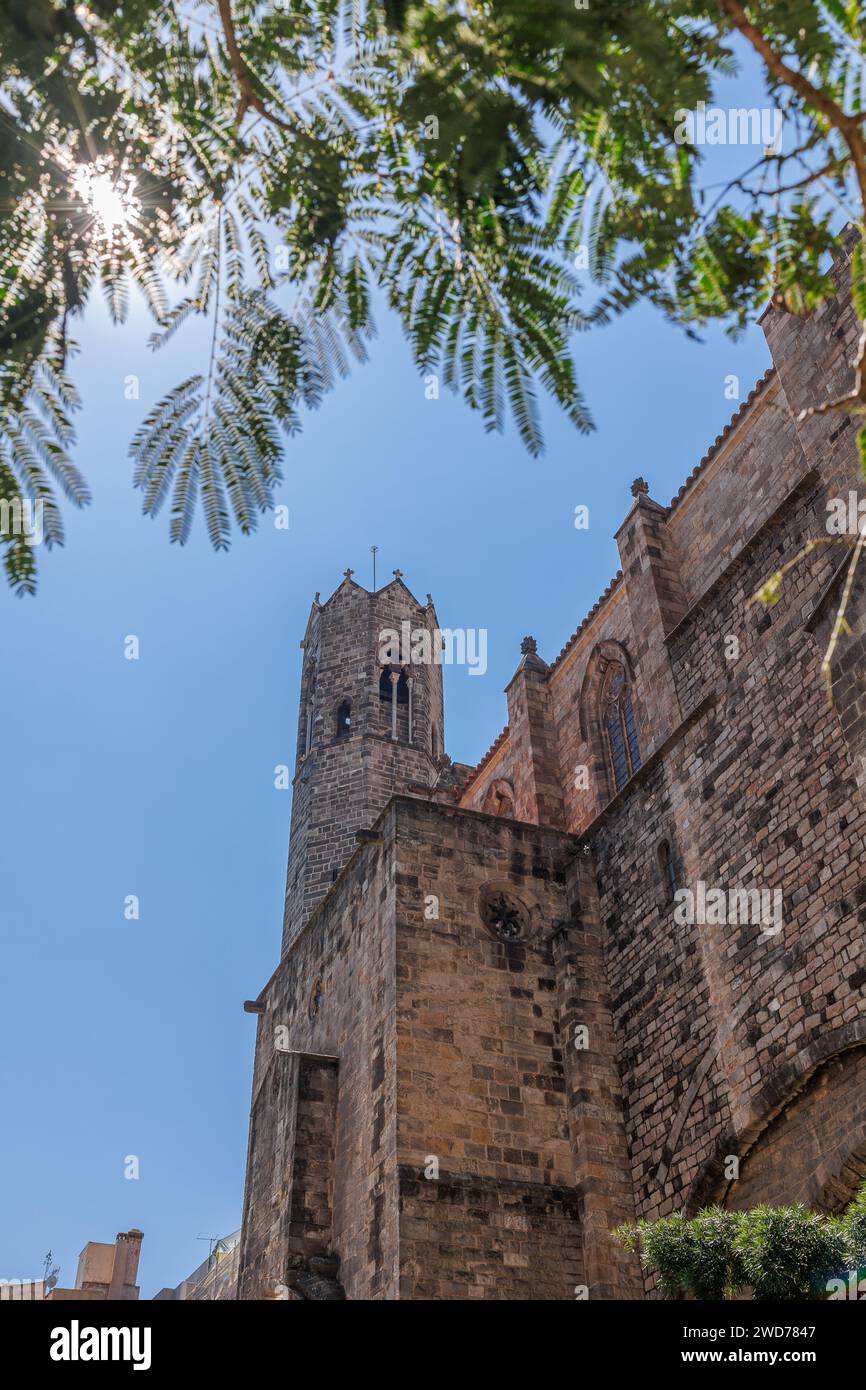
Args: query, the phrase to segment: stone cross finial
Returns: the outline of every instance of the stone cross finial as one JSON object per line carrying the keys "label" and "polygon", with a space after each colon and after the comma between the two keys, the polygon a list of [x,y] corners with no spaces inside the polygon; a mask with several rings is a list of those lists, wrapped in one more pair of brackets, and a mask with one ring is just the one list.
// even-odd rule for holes
{"label": "stone cross finial", "polygon": [[537,643],[533,636],[525,636],[521,643],[521,653],[524,655],[533,654],[537,653]]}
{"label": "stone cross finial", "polygon": [[344,577],[347,579],[351,579],[354,573],[353,569],[347,568],[344,572]]}
{"label": "stone cross finial", "polygon": [[631,494],[635,498],[642,494],[648,495],[649,491],[649,486],[646,480],[642,477],[638,477],[633,482],[631,486]]}
{"label": "stone cross finial", "polygon": [[399,579],[402,577],[403,571],[399,569],[394,569],[392,573],[394,574],[395,578]]}

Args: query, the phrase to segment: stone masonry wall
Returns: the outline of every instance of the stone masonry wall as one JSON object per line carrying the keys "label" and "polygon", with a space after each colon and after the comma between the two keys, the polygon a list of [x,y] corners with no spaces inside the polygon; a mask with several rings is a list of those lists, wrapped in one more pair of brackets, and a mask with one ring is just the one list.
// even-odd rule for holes
{"label": "stone masonry wall", "polygon": [[[398,1126],[399,1160],[423,1168],[426,1155],[438,1155],[442,1168],[514,1181],[568,1183],[572,1170],[564,1097],[563,1060],[558,1031],[556,980],[549,933],[569,912],[565,890],[565,851],[560,836],[523,824],[402,799],[398,802],[397,921],[398,1006],[397,1051],[401,1108]],[[501,941],[481,920],[478,895],[485,884],[501,887],[525,906],[531,924],[527,941]]]}
{"label": "stone masonry wall", "polygon": [[742,404],[739,420],[716,453],[682,497],[674,500],[669,519],[669,530],[678,547],[681,564],[680,572],[689,605],[693,605],[732,563],[742,548],[776,509],[790,488],[791,480],[805,471],[807,464],[778,374],[772,368],[755,392],[755,399]]}
{"label": "stone masonry wall", "polygon": [[542,1188],[442,1173],[436,1182],[426,1180],[411,1168],[401,1168],[401,1298],[421,1300],[561,1300],[577,1296],[575,1292],[584,1282],[578,1198],[573,1189],[549,1186]]}
{"label": "stone masonry wall", "polygon": [[[832,565],[827,553],[791,573],[778,606],[767,611],[748,601],[765,577],[823,524],[824,489],[814,478],[745,551],[694,616],[673,633],[668,645],[687,722],[589,834],[596,857],[636,1195],[641,1215],[660,1215],[681,1207],[696,1180],[723,1154],[741,1154],[803,1069],[814,1065],[816,1034],[827,1055],[851,1043],[866,1024],[863,996],[863,839],[866,817],[837,712],[828,705],[819,670],[820,652],[805,623]],[[663,838],[675,848],[680,885],[780,889],[783,902],[783,931],[769,938],[753,925],[677,925],[657,867],[655,849]],[[796,1191],[807,1178],[808,1151],[789,1153],[788,1184]],[[741,641],[739,659],[725,660],[725,640],[732,633]]]}
{"label": "stone masonry wall", "polygon": [[[338,1058],[333,1170],[332,1245],[341,1257],[340,1279],[350,1299],[396,1297],[397,1283],[395,984],[392,869],[383,843],[372,843],[358,849],[339,880],[294,943],[260,996],[265,1008],[258,1025],[239,1297],[254,1299],[285,1279],[288,1253],[305,1247],[297,1218],[305,1205],[319,1213],[322,1189],[307,1166],[298,1174],[301,1199],[293,1192],[299,1063],[296,1053]],[[301,1094],[302,1127],[306,1112]],[[324,1224],[316,1213],[316,1230]]]}
{"label": "stone masonry wall", "polygon": [[[774,311],[763,322],[775,363],[678,496],[637,561],[629,549],[629,518],[619,530],[624,571],[550,669],[549,679],[568,829],[583,833],[593,851],[636,1198],[641,1214],[659,1215],[714,1192],[722,1156],[749,1154],[754,1186],[759,1137],[815,1070],[866,1039],[863,840],[866,773],[866,572],[860,574],[851,599],[850,630],[833,655],[834,707],[828,705],[821,669],[854,537],[802,554],[810,539],[826,540],[831,499],[864,496],[851,421],[841,413],[801,417],[802,410],[850,389],[858,328],[847,291],[850,239],[834,268],[841,295],[805,319]],[[623,661],[630,673],[644,768],[614,797],[593,726],[593,665],[601,653]],[[777,938],[750,926],[676,925],[665,863],[668,847],[677,885],[781,890],[784,928]],[[866,1093],[852,1086],[846,1116],[810,1112],[813,1142],[786,1144],[782,1160],[791,1192],[820,1187],[817,1153],[855,1145],[866,1108]],[[752,601],[763,582],[790,560],[779,604],[768,609]],[[574,769],[588,763],[593,773],[588,790],[573,786]],[[512,765],[521,745],[511,729],[508,749]],[[477,786],[470,778],[463,804],[476,804]],[[666,566],[659,585],[653,564]]]}
{"label": "stone masonry wall", "polygon": [[[398,1131],[401,1195],[400,1244],[402,1298],[573,1298],[575,1287],[588,1282],[583,1241],[587,1174],[572,1142],[569,1103],[588,1099],[589,1090],[570,1096],[562,1024],[561,979],[552,944],[573,918],[566,881],[575,846],[569,837],[533,826],[401,799],[397,823]],[[481,918],[482,890],[490,884],[525,906],[528,925],[526,940],[501,941]],[[627,1170],[625,1149],[608,1136],[601,1144],[605,1160]],[[597,959],[587,957],[583,970],[595,981],[593,997],[603,991]],[[439,1179],[425,1176],[432,1159],[439,1163]]]}
{"label": "stone masonry wall", "polygon": [[805,1087],[767,1127],[742,1164],[738,1180],[729,1184],[724,1198],[729,1206],[741,1210],[764,1203],[779,1205],[800,1201],[814,1209],[835,1213],[845,1209],[866,1176],[866,1117],[862,1101],[866,1086],[866,1047],[854,1048],[817,1070]]}

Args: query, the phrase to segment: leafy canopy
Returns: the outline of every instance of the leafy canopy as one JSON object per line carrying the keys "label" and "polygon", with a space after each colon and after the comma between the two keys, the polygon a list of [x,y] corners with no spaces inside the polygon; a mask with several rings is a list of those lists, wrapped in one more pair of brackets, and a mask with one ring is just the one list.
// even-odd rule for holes
{"label": "leafy canopy", "polygon": [[[100,286],[115,321],[124,320],[134,285],[151,307],[156,351],[197,315],[210,323],[209,348],[179,384],[149,410],[131,442],[135,480],[148,516],[169,507],[171,540],[185,542],[200,508],[213,546],[226,548],[233,526],[248,534],[271,505],[282,474],[283,440],[371,347],[376,296],[399,317],[419,371],[435,373],[495,430],[511,415],[530,454],[542,451],[538,395],[546,391],[581,432],[592,428],[573,365],[573,335],[645,298],[691,332],[714,317],[740,327],[769,293],[799,313],[831,290],[824,268],[832,207],[859,188],[863,91],[861,6],[788,0],[749,6],[772,55],[760,54],[795,137],[717,194],[701,187],[702,150],[676,139],[677,113],[711,100],[714,79],[733,70],[734,33],[756,46],[739,0],[608,0],[582,8],[570,0],[504,6],[495,0],[185,0],[181,2],[8,0],[0,12],[0,539],[8,581],[20,592],[35,591],[35,550],[14,520],[24,501],[43,503],[46,544],[64,541],[57,489],[75,506],[89,501],[87,484],[72,460],[75,390],[69,374],[75,322]],[[591,280],[601,285],[597,303],[579,307]],[[792,67],[773,68],[776,49]]]}

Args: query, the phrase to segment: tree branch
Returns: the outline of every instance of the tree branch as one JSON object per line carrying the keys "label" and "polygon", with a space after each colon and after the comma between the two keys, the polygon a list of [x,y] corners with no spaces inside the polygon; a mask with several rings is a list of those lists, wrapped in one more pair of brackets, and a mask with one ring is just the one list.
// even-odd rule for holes
{"label": "tree branch", "polygon": [[291,131],[293,126],[268,108],[258,93],[253,74],[242,54],[235,29],[230,0],[216,0],[232,70],[237,80],[241,95],[236,115],[236,123],[239,128],[247,109],[251,108],[266,120],[285,131]]}
{"label": "tree branch", "polygon": [[834,623],[829,643],[821,667],[827,689],[829,704],[833,704],[832,679],[832,660],[841,635],[851,633],[845,616],[853,588],[854,580],[866,540],[866,529],[862,529],[858,536],[847,572],[843,593]]}
{"label": "tree branch", "polygon": [[854,166],[863,207],[866,211],[866,142],[860,127],[861,117],[849,115],[830,97],[813,84],[804,74],[789,66],[773,47],[762,31],[750,21],[740,0],[717,0],[720,10],[752,46],[762,59],[770,72],[781,82],[792,88],[806,104],[822,114],[843,137],[849,149]]}

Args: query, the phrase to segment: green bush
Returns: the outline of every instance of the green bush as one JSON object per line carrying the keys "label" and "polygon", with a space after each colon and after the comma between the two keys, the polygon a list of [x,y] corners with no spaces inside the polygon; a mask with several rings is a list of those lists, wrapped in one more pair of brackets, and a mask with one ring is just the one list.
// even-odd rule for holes
{"label": "green bush", "polygon": [[708,1207],[689,1220],[680,1213],[653,1221],[644,1220],[619,1227],[613,1235],[626,1249],[637,1251],[644,1268],[656,1275],[661,1293],[668,1299],[687,1294],[697,1299],[729,1299],[749,1290],[753,1298],[761,1300],[823,1300],[829,1296],[829,1281],[866,1266],[866,1182],[842,1218],[815,1213],[801,1204],[776,1208],[764,1205],[745,1212],[731,1212],[718,1207]]}

